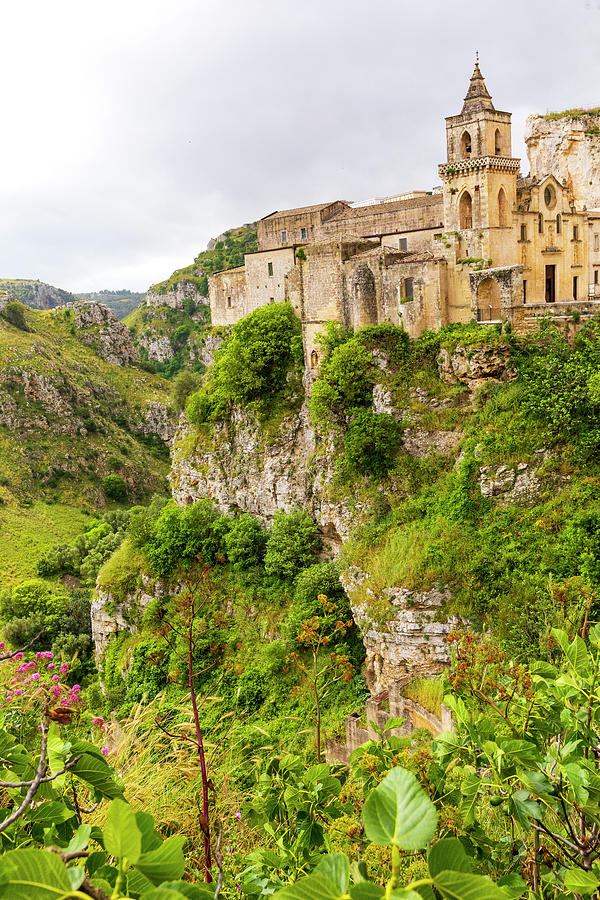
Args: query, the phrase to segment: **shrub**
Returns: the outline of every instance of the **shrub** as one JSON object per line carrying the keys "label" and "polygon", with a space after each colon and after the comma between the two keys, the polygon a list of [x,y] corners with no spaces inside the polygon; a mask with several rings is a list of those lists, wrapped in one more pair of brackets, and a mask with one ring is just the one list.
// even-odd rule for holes
{"label": "shrub", "polygon": [[181,509],[171,501],[163,508],[150,528],[149,539],[142,549],[157,575],[164,577],[170,577],[178,567],[189,568],[200,558],[212,564],[225,545],[225,537],[231,526],[231,521],[226,517],[218,515],[211,501],[203,499],[192,506]]}
{"label": "shrub", "polygon": [[358,337],[356,336],[335,347],[330,357],[325,359],[321,367],[320,374],[314,385],[310,403],[311,417],[315,426],[325,428],[333,416],[340,416],[355,408],[368,406],[372,401],[372,394],[374,381],[371,374],[373,364],[371,355]]}
{"label": "shrub", "polygon": [[188,371],[182,371],[176,377],[173,383],[172,394],[173,402],[176,412],[180,413],[185,408],[188,397],[200,387],[201,377]]}
{"label": "shrub", "polygon": [[127,495],[127,488],[124,479],[119,474],[111,474],[104,477],[103,482],[103,486],[104,492],[107,498],[118,501],[122,501],[126,499]]}
{"label": "shrub", "polygon": [[301,324],[289,303],[278,303],[259,308],[234,326],[230,337],[215,354],[215,362],[207,385],[191,397],[187,407],[188,416],[193,425],[220,417],[230,403],[248,404],[255,401],[266,402],[285,387],[288,371],[293,364],[300,364],[302,359]]}
{"label": "shrub", "polygon": [[275,514],[273,524],[267,540],[265,559],[265,569],[268,574],[272,574],[285,579],[291,579],[297,574],[298,570],[307,566],[314,560],[314,555],[320,545],[316,523],[305,510],[297,509],[289,513],[279,512]]}
{"label": "shrub", "polygon": [[371,475],[376,478],[383,478],[394,465],[394,458],[402,441],[402,428],[392,416],[386,413],[373,413],[369,408],[356,412],[344,439],[346,461],[351,471],[358,474]]}
{"label": "shrub", "polygon": [[290,605],[285,628],[285,633],[288,639],[294,641],[299,633],[304,622],[314,616],[322,614],[322,605],[318,598],[319,594],[324,594],[330,600],[336,603],[340,611],[340,618],[346,620],[352,617],[348,599],[339,579],[340,572],[336,562],[323,562],[312,565],[300,571],[295,581],[293,600]]}
{"label": "shrub", "polygon": [[265,554],[267,533],[257,518],[245,512],[235,519],[231,528],[225,537],[225,548],[229,559],[236,567],[247,568],[261,564]]}
{"label": "shrub", "polygon": [[23,304],[16,302],[8,302],[4,308],[2,315],[7,321],[15,327],[23,331],[29,331],[25,317]]}

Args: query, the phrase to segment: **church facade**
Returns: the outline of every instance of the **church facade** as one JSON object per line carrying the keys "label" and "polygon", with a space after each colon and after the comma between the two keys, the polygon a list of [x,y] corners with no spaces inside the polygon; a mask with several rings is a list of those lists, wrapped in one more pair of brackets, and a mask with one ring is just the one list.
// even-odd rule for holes
{"label": "church facade", "polygon": [[[530,159],[531,175],[520,176],[520,160],[511,155],[511,113],[496,110],[477,63],[460,114],[446,118],[447,158],[439,167],[441,187],[360,203],[336,201],[272,213],[258,223],[258,252],[246,255],[244,266],[215,274],[208,280],[212,325],[231,325],[258,307],[289,299],[302,321],[306,366],[318,368],[320,350],[314,339],[326,322],[335,321],[355,328],[385,322],[403,326],[411,336],[455,322],[510,322],[517,331],[531,328],[539,317],[549,313],[566,323],[600,314],[600,203],[596,202],[599,184],[570,177],[568,141],[559,171],[544,171],[545,158]],[[600,129],[593,123],[578,127],[577,151],[581,156],[581,134],[586,138],[585,153],[600,155]]]}

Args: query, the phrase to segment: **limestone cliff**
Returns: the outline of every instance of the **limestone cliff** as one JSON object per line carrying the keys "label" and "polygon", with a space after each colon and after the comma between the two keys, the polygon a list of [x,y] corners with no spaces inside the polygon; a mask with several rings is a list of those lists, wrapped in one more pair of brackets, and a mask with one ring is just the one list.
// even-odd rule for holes
{"label": "limestone cliff", "polygon": [[36,280],[18,279],[0,279],[0,290],[8,292],[12,297],[25,305],[35,309],[49,310],[68,303],[74,302],[75,298],[70,292]]}
{"label": "limestone cliff", "polygon": [[67,315],[68,319],[72,317],[77,336],[81,341],[94,349],[102,359],[109,363],[120,366],[133,364],[138,361],[137,354],[132,344],[128,328],[120,322],[112,311],[106,306],[96,301],[77,301],[67,306],[59,307],[54,311],[54,315]]}
{"label": "limestone cliff", "polygon": [[554,116],[531,115],[527,118],[525,135],[531,175],[535,178],[541,178],[551,173],[572,189],[576,207],[592,209],[600,207],[600,110],[582,111],[577,110]]}
{"label": "limestone cliff", "polygon": [[184,301],[192,301],[193,306],[208,305],[208,298],[203,295],[194,283],[183,280],[177,284],[173,285],[171,289],[162,293],[152,288],[148,290],[143,299],[142,303],[149,307],[158,307],[165,306],[174,309],[184,309]]}

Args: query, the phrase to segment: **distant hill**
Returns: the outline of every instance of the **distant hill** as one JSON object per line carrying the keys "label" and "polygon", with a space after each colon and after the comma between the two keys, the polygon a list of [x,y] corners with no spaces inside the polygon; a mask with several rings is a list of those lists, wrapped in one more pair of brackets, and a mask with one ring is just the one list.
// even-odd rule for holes
{"label": "distant hill", "polygon": [[21,279],[0,279],[0,291],[6,291],[15,299],[27,306],[36,309],[52,309],[59,306],[74,302],[75,297],[72,293],[37,280]]}
{"label": "distant hill", "polygon": [[97,301],[109,307],[115,314],[120,321],[122,319],[138,307],[144,297],[143,293],[132,292],[126,289],[120,290],[102,290],[94,292],[84,293],[74,293],[76,299]]}

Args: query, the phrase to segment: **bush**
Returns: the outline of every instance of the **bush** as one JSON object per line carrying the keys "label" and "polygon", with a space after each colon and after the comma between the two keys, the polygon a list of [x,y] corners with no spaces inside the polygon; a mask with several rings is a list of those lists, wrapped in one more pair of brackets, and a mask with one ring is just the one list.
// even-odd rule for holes
{"label": "bush", "polygon": [[126,484],[122,476],[115,474],[110,474],[103,478],[103,487],[106,497],[118,501],[122,501],[126,499],[127,495],[127,489]]}
{"label": "bush", "polygon": [[336,562],[325,562],[312,565],[300,571],[295,581],[293,600],[289,608],[285,628],[285,634],[288,640],[295,641],[303,623],[314,615],[322,615],[322,605],[318,598],[319,594],[324,594],[330,600],[336,603],[340,611],[340,618],[346,620],[352,617],[348,599],[339,579],[340,572]]}
{"label": "bush", "polygon": [[188,397],[195,391],[199,389],[201,381],[201,377],[188,371],[182,371],[176,377],[173,383],[172,394],[173,402],[176,412],[180,413],[185,408]]}
{"label": "bush", "polygon": [[24,312],[25,307],[20,302],[8,302],[6,305],[2,314],[7,321],[15,327],[23,331],[29,331],[25,317]]}
{"label": "bush", "polygon": [[351,471],[358,474],[371,475],[376,478],[383,478],[393,466],[395,456],[402,442],[402,426],[388,413],[373,413],[369,408],[356,412],[344,439],[346,462]]}
{"label": "bush", "polygon": [[371,355],[358,338],[355,336],[336,347],[322,364],[319,376],[314,385],[310,402],[311,417],[316,427],[326,428],[332,417],[339,417],[358,407],[364,407],[371,404],[374,381],[371,374],[373,363]]}
{"label": "bush", "polygon": [[293,364],[300,364],[302,360],[302,343],[300,322],[289,303],[278,303],[259,308],[234,326],[230,337],[215,354],[215,362],[207,385],[191,397],[187,407],[188,418],[195,425],[220,417],[230,403],[248,404],[257,401],[266,402],[285,387],[288,371]]}
{"label": "bush", "polygon": [[267,540],[265,559],[265,569],[267,573],[286,579],[291,579],[297,574],[298,570],[311,564],[314,560],[314,556],[320,545],[317,526],[311,516],[305,510],[297,509],[289,513],[279,512],[275,514],[273,524]]}
{"label": "bush", "polygon": [[236,567],[247,568],[260,565],[264,559],[267,537],[267,533],[260,521],[248,513],[244,513],[235,519],[231,528],[225,537],[225,548],[229,559]]}
{"label": "bush", "polygon": [[189,568],[194,565],[199,558],[208,563],[214,563],[218,554],[223,552],[225,545],[225,538],[231,526],[231,520],[226,517],[218,515],[211,501],[203,499],[192,506],[181,509],[171,501],[163,508],[150,528],[149,539],[142,548],[156,574],[162,577],[170,577],[178,567]]}

